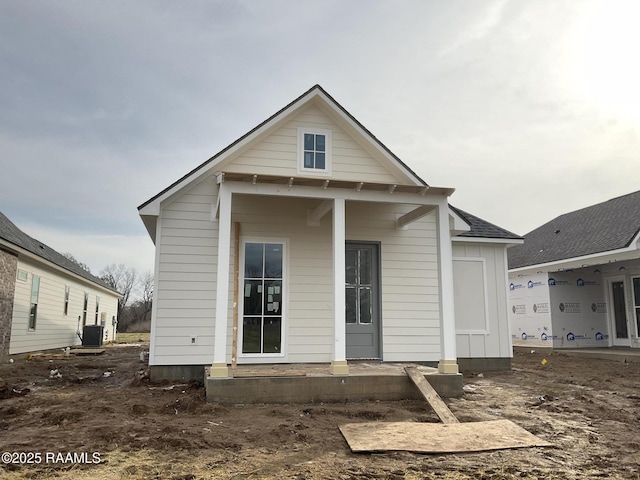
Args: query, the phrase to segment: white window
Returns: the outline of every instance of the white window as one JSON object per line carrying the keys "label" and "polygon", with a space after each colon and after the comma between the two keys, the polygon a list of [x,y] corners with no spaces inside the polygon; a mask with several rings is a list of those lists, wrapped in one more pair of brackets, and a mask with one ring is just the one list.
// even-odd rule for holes
{"label": "white window", "polygon": [[243,356],[281,356],[283,352],[283,337],[282,339],[285,295],[284,275],[285,271],[285,243],[276,241],[272,243],[246,241],[243,246],[243,265],[242,286],[243,300],[240,305],[242,317],[241,332],[241,351]]}
{"label": "white window", "polygon": [[306,128],[298,128],[298,173],[306,173],[326,175],[331,173],[331,131],[318,129]]}
{"label": "white window", "polygon": [[18,270],[17,272],[17,276],[18,280],[23,281],[27,281],[28,277],[28,273],[27,272],[22,270]]}
{"label": "white window", "polygon": [[40,277],[33,275],[32,278],[32,285],[30,301],[30,309],[28,327],[29,331],[36,331],[37,310],[39,299]]}
{"label": "white window", "polygon": [[65,286],[64,305],[64,314],[65,316],[68,315],[68,311],[70,294],[70,286]]}

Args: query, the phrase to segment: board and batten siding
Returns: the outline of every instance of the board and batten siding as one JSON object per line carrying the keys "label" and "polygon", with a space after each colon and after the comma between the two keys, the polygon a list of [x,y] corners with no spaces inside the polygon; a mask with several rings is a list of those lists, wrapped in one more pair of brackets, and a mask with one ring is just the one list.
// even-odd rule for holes
{"label": "board and batten siding", "polygon": [[[114,340],[115,333],[112,324],[112,317],[117,315],[118,297],[89,283],[53,269],[33,260],[20,258],[17,269],[27,272],[27,281],[16,279],[11,333],[10,354],[16,354],[76,345],[81,343],[76,333],[78,329],[78,317],[82,318],[85,292],[89,295],[87,310],[87,325],[95,325],[96,297],[100,297],[98,324],[102,321],[100,314],[104,313],[106,317],[105,336],[106,341]],[[28,327],[30,310],[33,275],[40,277],[40,283],[37,312],[36,327],[34,331],[30,331]],[[65,286],[70,286],[70,295],[67,315],[64,314],[65,294]],[[80,331],[82,331],[82,324],[80,319]]]}
{"label": "board and batten siding", "polygon": [[454,271],[454,294],[456,323],[457,357],[462,358],[503,358],[512,356],[507,312],[506,257],[506,246],[502,244],[456,242],[453,245]]}
{"label": "board and batten siding", "polygon": [[328,130],[332,131],[332,171],[331,178],[338,180],[371,183],[394,183],[401,184],[402,180],[395,176],[316,106],[310,105],[287,123],[247,150],[234,157],[231,161],[220,166],[220,170],[231,173],[274,175],[290,177],[311,175],[297,173],[297,157],[298,127],[304,127]]}
{"label": "board and batten siding", "polygon": [[[211,220],[211,205],[215,203],[217,188],[213,180],[199,184],[162,208],[157,241],[157,309],[152,325],[153,344],[150,365],[185,365],[210,364],[213,360],[218,224]],[[238,363],[277,363],[328,362],[332,360],[333,319],[332,212],[326,213],[318,226],[307,226],[307,212],[318,206],[321,200],[263,196],[233,195],[232,221],[240,223],[240,242],[279,239],[286,242],[285,297],[283,301],[283,355],[269,358],[238,357]],[[374,203],[346,202],[346,240],[381,242],[383,359],[389,361],[438,361],[440,352],[437,253],[435,218],[433,214],[414,223],[406,230],[395,230],[396,215],[408,212],[411,207]],[[232,237],[231,246],[227,343],[227,362],[231,362],[233,331],[232,319],[233,293],[233,247],[235,242]],[[196,344],[191,343],[191,337],[196,337]]]}

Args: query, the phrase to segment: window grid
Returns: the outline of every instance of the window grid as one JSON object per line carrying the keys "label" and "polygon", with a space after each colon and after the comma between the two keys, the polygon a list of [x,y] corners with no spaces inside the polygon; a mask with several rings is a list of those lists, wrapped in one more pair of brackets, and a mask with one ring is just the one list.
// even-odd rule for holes
{"label": "window grid", "polygon": [[326,170],[326,135],[322,134],[304,133],[303,167],[306,169],[321,170]]}
{"label": "window grid", "polygon": [[[243,312],[243,331],[242,354],[280,354],[282,350],[282,315],[284,244],[248,242],[245,246],[244,294],[245,298]],[[259,246],[261,257],[260,270],[255,269],[255,265],[249,266],[250,249],[253,249],[255,255],[257,246]],[[270,252],[280,251],[280,258],[276,265],[274,275],[273,266],[267,264],[268,248],[275,249]]]}

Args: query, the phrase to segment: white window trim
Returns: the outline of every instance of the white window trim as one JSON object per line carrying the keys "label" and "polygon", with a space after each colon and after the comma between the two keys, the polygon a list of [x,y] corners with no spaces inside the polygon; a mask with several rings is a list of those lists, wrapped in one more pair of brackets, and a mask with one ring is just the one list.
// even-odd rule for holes
{"label": "white window trim", "polygon": [[[27,282],[28,280],[28,272],[24,270],[18,268],[16,276],[17,280],[23,282]],[[24,278],[21,278],[21,274],[24,274]]]}
{"label": "white window trim", "polygon": [[[310,127],[297,127],[297,136],[297,172],[299,175],[330,176],[332,172],[332,131]],[[326,145],[325,158],[325,169],[322,170],[318,169],[304,168],[304,135],[305,133],[325,136]]]}
{"label": "white window trim", "polygon": [[491,334],[490,329],[489,304],[488,297],[488,284],[486,258],[482,257],[453,257],[452,262],[458,261],[475,262],[479,262],[482,264],[483,282],[484,282],[483,291],[485,322],[485,328],[483,329],[460,330],[456,329],[456,334],[464,334],[468,335],[472,334],[487,335]]}
{"label": "white window trim", "polygon": [[[286,359],[288,346],[288,321],[289,299],[289,273],[288,269],[289,263],[288,259],[289,253],[289,238],[261,237],[241,237],[239,244],[239,283],[238,314],[238,363],[272,363],[274,359]],[[248,243],[264,243],[283,244],[283,276],[282,280],[284,297],[282,304],[281,347],[281,353],[242,353],[243,324],[244,310],[243,291],[244,277],[245,245]]]}

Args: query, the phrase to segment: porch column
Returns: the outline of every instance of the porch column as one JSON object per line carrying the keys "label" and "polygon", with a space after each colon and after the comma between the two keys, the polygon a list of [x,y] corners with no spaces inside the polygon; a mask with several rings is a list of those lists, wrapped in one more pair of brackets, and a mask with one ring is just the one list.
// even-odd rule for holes
{"label": "porch column", "polygon": [[452,251],[449,221],[449,212],[447,200],[443,199],[438,205],[437,216],[438,255],[440,318],[441,356],[438,367],[439,373],[458,373],[458,368],[456,350],[456,336],[454,306],[454,293]]}
{"label": "porch column", "polygon": [[228,311],[229,271],[231,232],[231,208],[232,196],[231,192],[224,183],[219,183],[219,200],[218,237],[217,268],[216,301],[214,340],[214,360],[210,370],[210,377],[223,378],[229,376],[229,370],[226,361],[226,354]]}
{"label": "porch column", "polygon": [[333,210],[333,256],[334,278],[334,339],[333,358],[330,369],[330,374],[341,375],[347,375],[349,371],[346,359],[346,336],[345,311],[345,199],[334,199]]}

